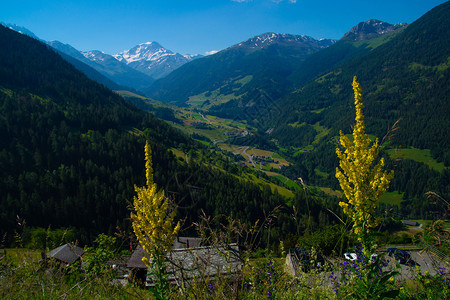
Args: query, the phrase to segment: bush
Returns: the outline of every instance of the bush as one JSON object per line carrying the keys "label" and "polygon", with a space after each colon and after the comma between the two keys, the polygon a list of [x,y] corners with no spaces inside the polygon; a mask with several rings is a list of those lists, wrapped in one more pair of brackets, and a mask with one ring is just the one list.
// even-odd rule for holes
{"label": "bush", "polygon": [[39,227],[37,228],[33,228],[28,231],[28,230],[24,233],[25,241],[27,248],[44,250],[51,249],[55,248],[66,243],[73,242],[75,235],[74,229],[56,229],[52,230],[50,227],[46,229]]}

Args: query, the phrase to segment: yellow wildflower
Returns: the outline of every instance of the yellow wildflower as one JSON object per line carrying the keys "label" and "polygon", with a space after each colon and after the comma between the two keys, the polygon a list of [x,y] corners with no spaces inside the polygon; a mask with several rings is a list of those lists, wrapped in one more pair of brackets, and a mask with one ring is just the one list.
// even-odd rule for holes
{"label": "yellow wildflower", "polygon": [[[145,146],[146,174],[147,186],[141,187],[135,187],[136,195],[133,202],[134,211],[131,215],[133,230],[139,242],[147,253],[152,257],[166,255],[163,253],[170,250],[174,240],[180,229],[179,221],[173,229],[172,225],[176,212],[169,204],[169,199],[165,196],[164,191],[158,191],[157,186],[153,181],[153,172],[151,158],[151,148],[147,141]],[[149,266],[149,260],[142,260]]]}
{"label": "yellow wildflower", "polygon": [[365,133],[365,127],[363,111],[362,92],[360,85],[356,77],[354,77],[353,84],[356,113],[356,124],[352,132],[353,142],[340,131],[340,143],[344,150],[343,152],[339,147],[336,150],[337,155],[340,160],[339,165],[336,169],[336,177],[339,181],[341,187],[348,202],[340,202],[339,204],[343,209],[344,213],[348,215],[354,222],[354,231],[360,241],[364,242],[369,229],[375,227],[378,223],[374,216],[375,209],[378,206],[379,200],[388,187],[393,177],[393,172],[384,172],[384,160],[382,159],[376,162],[379,150],[378,138],[370,147],[371,140]]}

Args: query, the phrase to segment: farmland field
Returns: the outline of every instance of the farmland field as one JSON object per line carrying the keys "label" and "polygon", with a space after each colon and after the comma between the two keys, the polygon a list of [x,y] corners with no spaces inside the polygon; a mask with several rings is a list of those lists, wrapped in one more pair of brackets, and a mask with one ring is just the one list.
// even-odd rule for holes
{"label": "farmland field", "polygon": [[438,162],[432,158],[431,153],[429,149],[423,149],[410,148],[406,149],[390,149],[386,151],[392,159],[397,159],[397,158],[414,160],[415,161],[424,163],[434,170],[441,172],[446,168],[442,162]]}

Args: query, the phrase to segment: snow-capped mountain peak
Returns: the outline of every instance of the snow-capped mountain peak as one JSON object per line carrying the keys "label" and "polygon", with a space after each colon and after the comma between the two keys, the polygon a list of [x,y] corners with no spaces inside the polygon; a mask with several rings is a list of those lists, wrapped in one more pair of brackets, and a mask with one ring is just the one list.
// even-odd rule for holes
{"label": "snow-capped mountain peak", "polygon": [[101,51],[97,50],[91,50],[93,51],[82,52],[82,55],[86,58],[92,61],[97,62],[103,62],[107,59],[111,58],[111,56]]}
{"label": "snow-capped mountain peak", "polygon": [[365,40],[386,34],[407,25],[406,23],[401,23],[393,25],[389,23],[374,19],[369,20],[364,22],[361,22],[355,26],[348,32],[344,35],[343,39],[358,41]]}
{"label": "snow-capped mountain peak", "polygon": [[39,38],[32,32],[26,28],[15,24],[0,22],[0,24],[21,34],[27,35],[35,39],[40,40],[42,40]]}
{"label": "snow-capped mountain peak", "polygon": [[163,47],[156,42],[147,42],[138,45],[128,50],[126,50],[118,54],[112,55],[120,61],[124,61],[128,64],[138,61],[156,61],[164,56],[173,55],[177,55],[169,50]]}
{"label": "snow-capped mountain peak", "polygon": [[191,60],[192,60],[203,57],[203,55],[199,54],[187,54],[183,55],[186,59]]}
{"label": "snow-capped mountain peak", "polygon": [[321,48],[324,48],[330,46],[337,41],[326,39],[319,39],[317,40],[309,36],[303,35],[295,35],[289,34],[268,32],[254,37],[247,40],[236,45],[238,47],[242,47],[242,46],[250,48],[264,48],[276,43],[296,42],[308,44],[314,44]]}
{"label": "snow-capped mountain peak", "polygon": [[114,55],[113,56],[118,60],[127,64],[137,70],[147,74],[155,78],[160,78],[165,76],[175,69],[188,62],[198,57],[197,55],[188,55],[184,56],[178,53],[175,53],[165,48],[156,42],[146,42]]}

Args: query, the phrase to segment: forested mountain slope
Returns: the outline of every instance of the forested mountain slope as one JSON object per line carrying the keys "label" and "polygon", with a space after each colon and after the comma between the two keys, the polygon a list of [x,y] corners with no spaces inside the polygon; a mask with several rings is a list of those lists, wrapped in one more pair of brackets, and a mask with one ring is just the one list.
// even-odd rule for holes
{"label": "forested mountain slope", "polygon": [[[340,129],[347,133],[354,121],[353,94],[351,87],[352,77],[356,75],[361,83],[363,91],[367,129],[369,133],[382,138],[390,127],[399,119],[398,128],[385,147],[429,149],[436,160],[450,166],[450,106],[449,102],[450,88],[449,79],[450,51],[450,3],[448,2],[435,8],[413,23],[399,32],[388,41],[368,52],[345,62],[327,71],[295,92],[278,101],[278,106],[273,112],[274,117],[266,122],[266,128],[274,128],[268,138],[276,139],[281,146],[301,148],[313,144],[315,149],[297,156],[298,163],[290,170],[297,176],[303,172],[327,185],[335,183],[333,173],[337,163],[334,152],[336,145],[334,141]],[[392,166],[396,168],[396,174],[392,187],[404,193],[406,198],[417,197],[424,198],[424,193],[431,190],[438,192],[448,198],[450,193],[448,168],[439,173],[425,165],[408,160],[392,162]],[[330,175],[325,179],[314,175],[318,170]],[[316,139],[321,132],[320,140]]]}
{"label": "forested mountain slope", "polygon": [[[388,24],[392,30],[387,33],[367,35],[363,32],[359,34],[365,37],[361,37],[356,40],[350,37],[358,34],[358,30],[365,27],[360,26],[374,20],[364,21],[355,26],[341,39],[331,46],[315,53],[307,57],[293,73],[289,77],[289,79],[296,88],[299,88],[322,73],[356,57],[358,57],[366,54],[375,48],[383,44],[391,39],[404,29],[405,24],[399,25],[392,25]],[[387,24],[382,22],[380,23]]]}
{"label": "forested mountain slope", "polygon": [[119,90],[128,89],[125,87],[123,87],[118,84],[100,73],[93,68],[81,61],[73,57],[62,52],[59,52],[59,53],[63,59],[64,59],[70,63],[77,69],[87,76],[89,78],[99,83],[112,90]]}
{"label": "forested mountain slope", "polygon": [[58,41],[52,41],[47,43],[58,51],[72,58],[73,59],[68,61],[81,71],[83,72],[86,70],[78,68],[79,63],[75,63],[79,61],[89,66],[118,85],[129,87],[137,90],[149,86],[154,80],[153,78],[128,66],[124,63],[117,60],[112,56],[101,52],[102,51],[90,51],[84,54],[74,48],[70,45],[62,43]]}
{"label": "forested mountain slope", "polygon": [[[57,228],[71,226],[75,227],[84,241],[101,232],[112,232],[118,224],[123,228],[128,226],[129,209],[134,193],[134,185],[144,185],[144,163],[143,147],[146,139],[151,141],[156,183],[171,193],[179,206],[179,217],[186,218],[187,224],[197,219],[202,208],[208,215],[226,214],[250,222],[263,216],[263,209],[267,212],[286,201],[267,186],[255,184],[239,175],[243,171],[231,161],[208,150],[163,122],[127,103],[123,98],[89,79],[44,44],[0,26],[0,163],[0,234],[8,233],[7,237],[11,240],[17,215],[26,220],[28,226],[36,226]],[[170,148],[195,154],[186,161],[182,158],[176,158]],[[288,219],[283,227],[290,228]]]}
{"label": "forested mountain slope", "polygon": [[311,37],[272,33],[266,33],[247,40],[213,55],[201,58],[186,64],[174,71],[165,78],[158,80],[145,92],[151,97],[158,100],[174,103],[178,105],[185,105],[191,96],[214,92],[215,90],[222,95],[227,95],[231,98],[240,98],[248,93],[259,92],[271,98],[277,98],[284,93],[287,87],[286,77],[309,55],[334,43],[330,40],[316,40]]}
{"label": "forested mountain slope", "polygon": [[308,117],[314,118],[314,123],[320,121],[322,125],[332,129],[331,135],[337,134],[338,130],[347,128],[351,122],[352,102],[350,83],[352,76],[357,75],[364,89],[368,131],[378,136],[383,136],[389,126],[401,117],[400,129],[396,134],[394,142],[399,145],[435,149],[442,161],[449,146],[450,137],[448,130],[450,123],[449,98],[449,60],[450,38],[447,31],[450,26],[450,3],[445,3],[431,11],[402,31],[389,41],[366,54],[353,59],[308,83],[304,87],[280,101],[279,105],[284,108],[281,116],[278,120],[278,126],[287,126],[291,123],[308,121]]}

